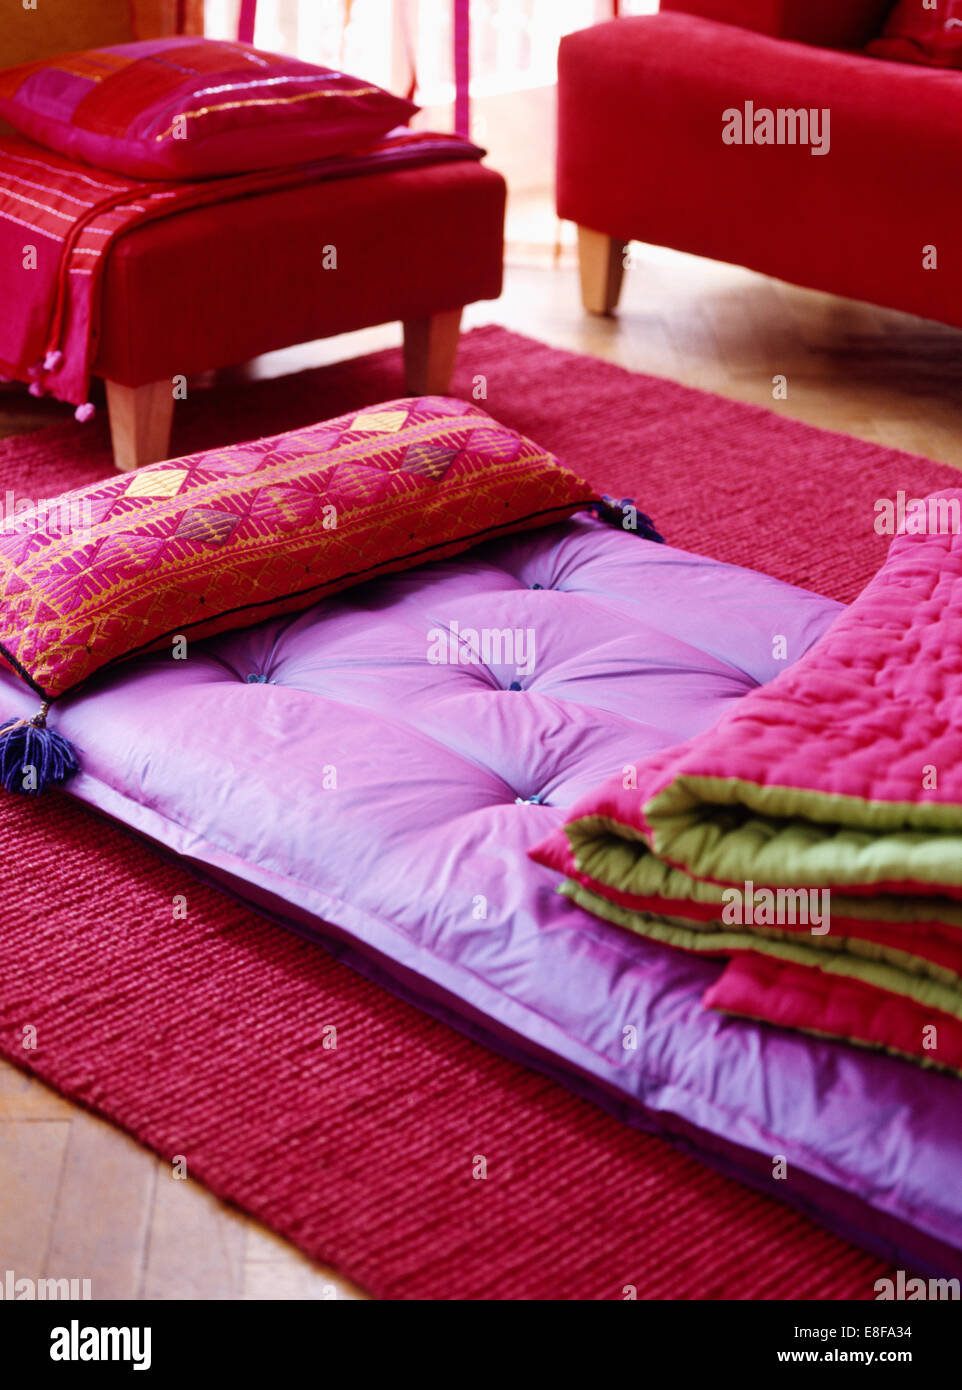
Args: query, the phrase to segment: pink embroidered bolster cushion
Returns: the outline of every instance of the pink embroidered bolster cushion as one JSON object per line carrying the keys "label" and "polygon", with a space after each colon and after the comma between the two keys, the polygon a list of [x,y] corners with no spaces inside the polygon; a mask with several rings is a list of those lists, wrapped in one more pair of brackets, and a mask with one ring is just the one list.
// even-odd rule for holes
{"label": "pink embroidered bolster cushion", "polygon": [[0,533],[0,660],[48,701],[74,689],[98,670],[140,651],[170,646],[178,634],[193,639],[308,607],[322,597],[386,572],[453,555],[486,538],[560,521],[594,501],[591,488],[541,447],[498,423],[472,403],[440,396],[391,401],[291,433],[164,462],[66,494],[55,503],[17,517],[18,529]]}
{"label": "pink embroidered bolster cushion", "polygon": [[192,37],[171,37],[79,52],[0,71],[0,117],[33,140],[70,157],[135,178],[175,180],[197,178],[281,166],[352,152],[366,147],[395,126],[406,123],[418,107],[369,82],[245,45]]}

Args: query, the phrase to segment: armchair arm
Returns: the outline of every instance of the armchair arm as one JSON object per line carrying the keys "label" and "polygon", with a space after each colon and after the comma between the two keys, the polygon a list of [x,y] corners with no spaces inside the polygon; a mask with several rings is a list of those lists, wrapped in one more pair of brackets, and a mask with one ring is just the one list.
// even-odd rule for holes
{"label": "armchair arm", "polygon": [[886,14],[891,8],[891,0],[661,0],[661,10],[679,11],[735,25],[769,35],[813,44],[818,46],[859,48],[880,32]]}

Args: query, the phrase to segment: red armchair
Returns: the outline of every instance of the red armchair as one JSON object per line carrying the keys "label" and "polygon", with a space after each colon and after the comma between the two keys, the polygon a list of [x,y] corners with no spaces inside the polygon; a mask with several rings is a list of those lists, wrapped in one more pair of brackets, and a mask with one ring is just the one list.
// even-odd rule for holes
{"label": "red armchair", "polygon": [[[890,0],[663,0],[659,15],[615,20],[565,37],[559,55],[558,213],[578,224],[584,303],[592,312],[609,312],[618,300],[624,243],[636,239],[743,265],[797,283],[962,326],[962,259],[954,253],[962,216],[962,185],[956,174],[962,154],[962,74],[875,59],[858,51],[884,24]],[[804,144],[725,144],[722,114],[748,102],[758,110],[828,109],[831,147],[819,158]]]}

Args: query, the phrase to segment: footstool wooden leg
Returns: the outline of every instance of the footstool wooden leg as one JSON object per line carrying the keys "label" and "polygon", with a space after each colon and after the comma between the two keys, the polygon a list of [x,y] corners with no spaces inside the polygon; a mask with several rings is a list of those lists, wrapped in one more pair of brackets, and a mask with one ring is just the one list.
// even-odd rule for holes
{"label": "footstool wooden leg", "polygon": [[461,307],[422,318],[405,321],[403,325],[404,344],[403,348],[406,389],[409,395],[443,395],[448,392],[458,344],[462,311]]}
{"label": "footstool wooden leg", "polygon": [[172,380],[166,379],[136,387],[131,387],[110,381],[105,381],[115,467],[121,471],[130,471],[169,457],[170,438],[174,401]]}
{"label": "footstool wooden leg", "polygon": [[589,312],[602,315],[611,313],[617,304],[621,287],[624,265],[624,254],[628,244],[622,241],[585,227],[578,226],[578,249],[582,300],[584,306]]}

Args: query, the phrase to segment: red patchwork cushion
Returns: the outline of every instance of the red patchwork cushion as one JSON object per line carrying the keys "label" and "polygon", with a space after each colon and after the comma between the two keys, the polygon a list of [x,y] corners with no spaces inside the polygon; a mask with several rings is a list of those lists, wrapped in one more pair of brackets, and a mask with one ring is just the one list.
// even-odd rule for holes
{"label": "red patchwork cushion", "polygon": [[889,17],[881,36],[867,45],[867,52],[874,56],[941,67],[962,68],[962,0],[937,0],[937,9],[924,8],[922,0],[899,0]]}
{"label": "red patchwork cushion", "polygon": [[417,106],[359,78],[239,44],[192,37],[173,37],[77,52],[0,71],[0,117],[35,141],[78,160],[136,178],[182,180],[275,167],[347,153],[366,147],[396,125],[407,123]]}
{"label": "red patchwork cushion", "polygon": [[300,431],[168,461],[82,488],[16,516],[12,528],[0,534],[0,656],[34,691],[51,700],[77,687],[97,670],[140,651],[172,645],[177,636],[197,638],[308,607],[322,597],[381,574],[453,555],[486,538],[537,527],[566,518],[593,500],[592,488],[536,444],[499,424],[477,406],[451,397],[392,400]]}

